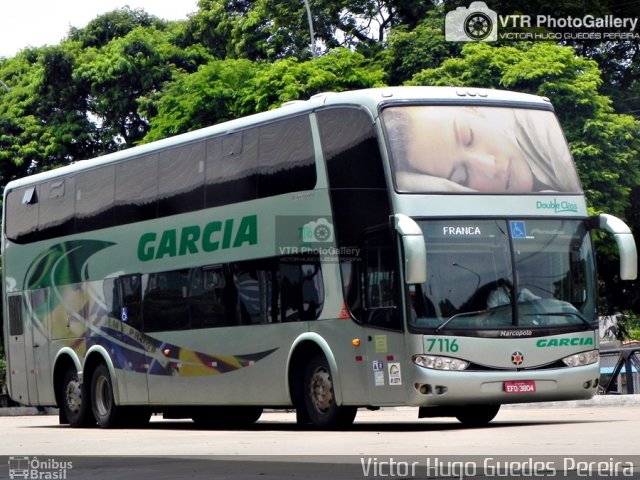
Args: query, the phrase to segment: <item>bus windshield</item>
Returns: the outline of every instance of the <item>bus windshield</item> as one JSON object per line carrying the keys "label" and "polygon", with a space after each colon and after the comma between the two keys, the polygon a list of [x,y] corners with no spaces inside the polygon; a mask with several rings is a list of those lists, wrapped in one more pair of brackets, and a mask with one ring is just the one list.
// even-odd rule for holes
{"label": "bus windshield", "polygon": [[580,187],[571,155],[557,119],[551,110],[545,110],[483,106],[457,106],[390,106],[381,112],[391,155],[395,185],[399,193],[456,192],[505,193],[548,192],[580,192]]}
{"label": "bus windshield", "polygon": [[453,330],[468,329],[477,330],[515,328],[588,327],[597,319],[594,302],[596,284],[590,236],[584,222],[576,220],[425,220],[419,222],[425,238],[427,253],[427,281],[422,284],[408,286],[412,306],[410,324],[420,329]]}

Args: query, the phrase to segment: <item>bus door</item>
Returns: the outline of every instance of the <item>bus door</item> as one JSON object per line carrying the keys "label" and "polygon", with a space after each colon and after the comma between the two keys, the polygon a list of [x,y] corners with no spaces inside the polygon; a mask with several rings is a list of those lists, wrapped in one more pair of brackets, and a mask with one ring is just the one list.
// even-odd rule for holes
{"label": "bus door", "polygon": [[26,405],[30,404],[30,398],[27,380],[27,364],[25,342],[25,327],[22,294],[11,294],[7,298],[9,320],[8,331],[8,366],[7,370],[10,387],[10,393],[13,400]]}
{"label": "bus door", "polygon": [[36,289],[26,294],[26,312],[25,344],[27,379],[30,400],[30,404],[55,404],[49,352],[49,340],[48,335],[51,309],[49,288]]}
{"label": "bus door", "polygon": [[398,271],[396,250],[391,233],[386,230],[369,235],[364,246],[361,280],[362,316],[366,346],[370,399],[373,405],[397,404],[403,402],[406,396],[403,373],[406,367],[403,363],[404,355],[404,338],[402,324],[400,294],[401,288]]}
{"label": "bus door", "polygon": [[120,336],[120,348],[116,351],[117,357],[113,360],[123,381],[119,383],[119,392],[122,400],[126,399],[129,403],[140,403],[145,404],[149,402],[147,371],[152,361],[156,347],[153,340],[148,337],[143,333],[142,318],[142,299],[143,283],[147,277],[139,274],[131,274],[118,277],[117,282],[116,293],[111,294],[114,288],[111,282],[105,284],[105,298],[111,298],[112,294],[116,299],[111,301],[115,306],[112,310],[110,317],[119,323],[114,329]]}

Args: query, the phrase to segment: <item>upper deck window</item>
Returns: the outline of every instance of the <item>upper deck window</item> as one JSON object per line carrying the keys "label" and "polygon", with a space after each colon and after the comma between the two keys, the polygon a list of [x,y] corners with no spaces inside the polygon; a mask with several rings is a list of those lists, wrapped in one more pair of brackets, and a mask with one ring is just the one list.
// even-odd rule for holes
{"label": "upper deck window", "polygon": [[575,193],[581,191],[571,155],[555,115],[551,111],[517,108],[474,106],[432,106],[399,106],[386,108],[382,114],[391,155],[396,191],[409,193],[440,192],[518,193],[539,192],[558,192]]}

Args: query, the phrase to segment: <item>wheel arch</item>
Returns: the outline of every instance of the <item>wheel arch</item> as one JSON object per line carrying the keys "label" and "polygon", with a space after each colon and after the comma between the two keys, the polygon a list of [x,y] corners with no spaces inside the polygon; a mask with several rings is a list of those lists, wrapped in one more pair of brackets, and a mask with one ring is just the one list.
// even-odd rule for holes
{"label": "wheel arch", "polygon": [[118,379],[113,362],[109,354],[104,347],[98,345],[94,345],[86,352],[83,370],[83,378],[90,381],[96,368],[101,364],[105,364],[110,374],[113,391],[114,400],[117,406],[121,403],[120,398],[118,384]]}
{"label": "wheel arch", "polygon": [[78,356],[74,350],[68,347],[64,347],[58,351],[54,360],[52,372],[54,389],[54,394],[57,406],[62,407],[62,400],[60,397],[60,385],[64,377],[66,371],[72,368],[80,375],[82,371],[82,365]]}
{"label": "wheel arch", "polygon": [[342,404],[342,393],[341,388],[340,375],[335,357],[329,345],[324,338],[317,334],[312,332],[306,332],[298,337],[292,345],[288,356],[286,370],[288,375],[287,380],[288,395],[292,403],[295,407],[299,406],[302,399],[305,368],[311,358],[319,354],[323,354],[327,361],[331,370],[332,377],[334,378],[333,387],[335,397],[338,404]]}

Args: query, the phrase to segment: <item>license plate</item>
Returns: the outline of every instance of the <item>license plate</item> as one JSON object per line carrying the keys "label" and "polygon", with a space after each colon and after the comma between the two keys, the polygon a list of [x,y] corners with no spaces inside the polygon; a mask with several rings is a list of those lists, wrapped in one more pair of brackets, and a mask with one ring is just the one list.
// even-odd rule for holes
{"label": "license plate", "polygon": [[505,393],[514,394],[536,393],[536,385],[535,381],[531,380],[524,380],[522,381],[505,381],[503,384],[503,389]]}

